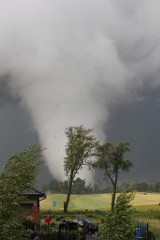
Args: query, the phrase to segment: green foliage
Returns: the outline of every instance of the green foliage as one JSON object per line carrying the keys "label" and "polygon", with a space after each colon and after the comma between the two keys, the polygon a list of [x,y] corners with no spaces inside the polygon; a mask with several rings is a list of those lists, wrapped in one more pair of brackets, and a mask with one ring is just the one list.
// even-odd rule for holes
{"label": "green foliage", "polygon": [[141,181],[137,181],[133,183],[132,184],[132,185],[135,190],[135,191],[142,192],[155,192],[159,193],[160,191],[160,181],[157,181],[152,183],[148,183]]}
{"label": "green foliage", "polygon": [[60,181],[56,179],[53,178],[49,183],[49,184],[44,185],[43,187],[43,191],[46,191],[44,192],[48,191],[52,193],[64,193],[68,192],[66,190],[68,186],[68,182],[66,181]]}
{"label": "green foliage", "polygon": [[74,179],[75,176],[81,168],[85,165],[87,165],[87,160],[89,160],[93,155],[94,157],[95,149],[95,138],[93,134],[92,133],[92,129],[87,129],[82,126],[78,126],[80,127],[70,127],[66,129],[66,135],[68,139],[68,142],[66,146],[66,155],[64,163],[64,168],[66,175],[66,176],[70,176],[72,170],[72,178]]}
{"label": "green foliage", "polygon": [[136,182],[132,184],[134,189],[135,189],[135,191],[143,192],[147,192],[149,188],[149,185],[147,183],[143,182],[136,181]]}
{"label": "green foliage", "polygon": [[134,198],[134,194],[131,192],[125,191],[120,194],[117,198],[117,200],[115,206],[113,210],[109,212],[99,232],[96,237],[96,240],[129,240],[133,239],[134,234],[133,217],[133,211],[130,202]]}
{"label": "green foliage", "polygon": [[76,175],[82,168],[84,165],[88,165],[88,160],[89,162],[90,158],[94,156],[95,152],[95,144],[96,140],[93,134],[92,133],[92,129],[87,129],[82,126],[77,126],[79,127],[71,127],[67,128],[65,133],[66,133],[68,140],[66,147],[66,156],[64,162],[64,169],[65,173],[68,178],[68,190],[67,197],[66,201],[64,205],[64,211],[67,212],[68,204],[69,204],[70,196],[72,192],[72,185]]}
{"label": "green foliage", "polygon": [[77,178],[73,183],[73,190],[74,194],[78,194],[85,193],[85,180],[83,180],[79,178]]}
{"label": "green foliage", "polygon": [[23,198],[22,193],[27,189],[32,187],[36,180],[36,173],[37,175],[39,165],[42,163],[41,156],[41,149],[35,145],[30,147],[26,148],[21,152],[12,156],[8,161],[3,172],[0,176],[0,239],[7,240],[18,240],[23,239],[21,236],[22,227],[21,210],[20,203]]}
{"label": "green foliage", "polygon": [[129,171],[129,169],[134,165],[128,160],[124,159],[124,155],[128,150],[129,152],[129,143],[127,142],[121,142],[116,145],[114,145],[109,142],[105,142],[104,144],[100,144],[100,142],[97,146],[97,159],[93,164],[92,166],[95,168],[98,168],[104,171],[105,176],[107,180],[111,183],[112,187],[112,196],[111,209],[113,210],[116,195],[118,178],[119,178],[119,172],[122,171]]}

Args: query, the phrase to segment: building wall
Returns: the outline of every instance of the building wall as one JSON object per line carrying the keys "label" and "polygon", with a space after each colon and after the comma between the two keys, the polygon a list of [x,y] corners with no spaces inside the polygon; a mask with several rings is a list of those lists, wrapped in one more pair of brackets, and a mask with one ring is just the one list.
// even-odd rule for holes
{"label": "building wall", "polygon": [[23,217],[26,218],[31,218],[35,221],[39,221],[39,198],[35,197],[37,198],[33,197],[34,198],[30,197],[25,199],[24,199],[22,203],[21,202],[21,206],[22,206],[24,210],[23,213]]}

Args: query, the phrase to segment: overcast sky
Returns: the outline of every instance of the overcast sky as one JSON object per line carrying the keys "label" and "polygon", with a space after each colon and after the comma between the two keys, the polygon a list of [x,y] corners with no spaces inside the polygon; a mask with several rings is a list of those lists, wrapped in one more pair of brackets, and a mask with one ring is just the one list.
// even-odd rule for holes
{"label": "overcast sky", "polygon": [[[64,132],[66,127],[71,126],[83,125],[94,129],[94,133],[100,141],[110,140],[116,143],[123,140],[128,140],[131,144],[131,150],[128,156],[134,163],[134,167],[129,176],[133,179],[140,180],[159,180],[159,138],[160,132],[159,128],[160,108],[159,94],[160,80],[160,32],[159,28],[160,22],[159,10],[160,4],[158,0],[153,1],[149,0],[136,1],[122,0],[67,0],[17,0],[13,1],[5,0],[0,0],[0,109],[1,113],[0,122],[1,137],[0,142],[1,162],[0,169],[2,170],[6,161],[11,154],[21,150],[26,146],[36,143],[47,148],[46,155],[47,165],[51,174],[61,180],[65,179],[63,169],[63,162],[66,139]],[[82,177],[88,177],[84,170]]]}

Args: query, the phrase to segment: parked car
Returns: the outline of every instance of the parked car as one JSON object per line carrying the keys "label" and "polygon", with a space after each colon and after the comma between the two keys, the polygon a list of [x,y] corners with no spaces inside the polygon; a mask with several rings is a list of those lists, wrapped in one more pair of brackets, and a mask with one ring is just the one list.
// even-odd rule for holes
{"label": "parked car", "polygon": [[59,229],[62,230],[78,230],[78,223],[75,222],[71,220],[62,220],[59,224]]}
{"label": "parked car", "polygon": [[78,226],[78,228],[84,230],[86,232],[91,232],[93,234],[98,231],[98,225],[93,223],[90,219],[84,218],[75,218],[71,220],[73,221],[72,222],[76,223]]}

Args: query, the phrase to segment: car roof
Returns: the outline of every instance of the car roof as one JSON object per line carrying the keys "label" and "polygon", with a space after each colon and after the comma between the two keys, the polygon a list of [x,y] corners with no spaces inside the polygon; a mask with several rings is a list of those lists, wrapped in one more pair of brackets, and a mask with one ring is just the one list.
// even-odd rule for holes
{"label": "car roof", "polygon": [[81,221],[85,221],[89,223],[91,222],[91,220],[86,218],[74,218],[71,220],[76,222]]}

